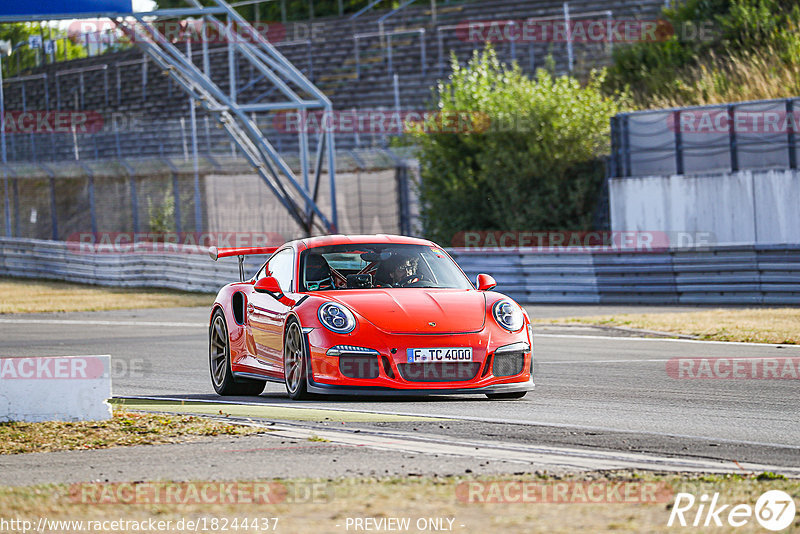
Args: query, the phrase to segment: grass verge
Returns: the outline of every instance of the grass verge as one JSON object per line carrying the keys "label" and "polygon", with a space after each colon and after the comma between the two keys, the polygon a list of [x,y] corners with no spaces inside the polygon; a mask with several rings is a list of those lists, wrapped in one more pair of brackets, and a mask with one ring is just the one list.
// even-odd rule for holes
{"label": "grass verge", "polygon": [[[423,477],[364,479],[290,480],[270,481],[271,495],[284,495],[265,504],[248,502],[253,493],[219,492],[225,497],[203,501],[203,492],[186,491],[188,487],[214,487],[212,483],[202,481],[181,484],[179,491],[151,491],[168,483],[138,483],[134,492],[128,484],[88,490],[83,486],[54,485],[12,488],[0,486],[0,517],[22,518],[36,522],[40,516],[52,520],[105,521],[119,519],[126,521],[172,521],[173,527],[180,520],[205,520],[209,528],[216,519],[216,530],[232,529],[233,521],[279,518],[276,531],[334,533],[358,530],[353,523],[354,518],[409,520],[409,532],[435,531],[432,525],[441,525],[445,531],[522,533],[537,532],[670,532],[674,530],[696,532],[704,529],[667,527],[675,494],[685,492],[695,496],[719,494],[719,505],[743,503],[753,507],[760,495],[769,490],[783,490],[796,500],[800,497],[800,481],[753,475],[708,476],[630,472],[584,474],[567,477],[550,477],[545,474],[496,477]],[[493,486],[501,488],[509,483],[528,483],[536,488],[526,499],[519,498],[520,493],[508,493],[515,502],[481,502],[477,495],[488,496]],[[667,489],[652,499],[614,500],[626,496],[625,486],[642,487],[646,484],[655,484]],[[571,488],[558,503],[543,503],[532,497],[565,485]],[[586,502],[573,488],[599,488],[605,502]],[[742,528],[715,528],[719,531],[754,532],[761,531],[755,518]],[[133,501],[128,496],[154,495],[177,497],[171,501],[152,502],[146,498]],[[698,508],[696,504],[686,516],[690,525]],[[123,526],[117,532],[137,531],[131,525]],[[105,503],[98,504],[97,495],[109,496]],[[721,515],[721,521],[726,520],[730,505]],[[796,517],[792,524],[795,530],[800,524]],[[610,493],[605,489],[615,487],[620,491]],[[247,483],[239,482],[237,488],[247,487]],[[479,489],[470,495],[468,488]],[[418,528],[422,520],[427,528]],[[632,496],[648,494],[632,492]]]}
{"label": "grass verge", "polygon": [[699,339],[707,340],[787,344],[800,344],[800,309],[790,308],[774,308],[772,309],[720,309],[689,312],[675,312],[613,315],[546,319],[537,319],[535,323],[550,324],[580,324],[623,327],[650,330],[695,336]]}
{"label": "grass verge", "polygon": [[783,59],[779,50],[771,47],[763,50],[756,50],[733,55],[716,55],[712,53],[693,66],[681,69],[677,72],[663,72],[660,87],[652,79],[647,90],[634,91],[633,98],[636,107],[646,109],[681,107],[693,105],[707,105],[767,99],[783,98],[796,94],[800,88],[800,64],[796,59],[788,60]]}
{"label": "grass verge", "polygon": [[189,441],[203,437],[225,435],[241,435],[263,433],[266,429],[230,424],[196,416],[150,414],[116,411],[109,421],[67,422],[10,422],[0,423],[0,454],[11,454],[73,450],[100,449],[122,446],[173,443]]}
{"label": "grass verge", "polygon": [[185,292],[166,289],[111,288],[63,282],[5,278],[0,278],[0,314],[19,313],[83,311],[99,311],[121,309],[209,306],[213,303],[214,296],[210,294]]}

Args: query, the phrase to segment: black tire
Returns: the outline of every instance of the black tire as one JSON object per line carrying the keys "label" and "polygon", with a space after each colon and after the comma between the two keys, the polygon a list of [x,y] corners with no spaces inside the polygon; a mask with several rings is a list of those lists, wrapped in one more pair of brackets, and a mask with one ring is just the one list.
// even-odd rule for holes
{"label": "black tire", "polygon": [[296,321],[292,320],[287,324],[284,342],[283,358],[284,364],[284,381],[288,395],[293,400],[301,400],[309,398],[310,396],[307,390],[307,373],[308,351],[304,336],[300,327]]}
{"label": "black tire", "polygon": [[212,384],[217,394],[223,396],[256,396],[262,393],[266,385],[265,381],[242,379],[237,379],[233,376],[230,363],[230,349],[228,333],[224,314],[218,308],[213,315],[209,329],[209,366]]}
{"label": "black tire", "polygon": [[519,391],[517,392],[501,393],[487,394],[487,397],[492,400],[504,400],[519,399],[525,397],[528,391]]}

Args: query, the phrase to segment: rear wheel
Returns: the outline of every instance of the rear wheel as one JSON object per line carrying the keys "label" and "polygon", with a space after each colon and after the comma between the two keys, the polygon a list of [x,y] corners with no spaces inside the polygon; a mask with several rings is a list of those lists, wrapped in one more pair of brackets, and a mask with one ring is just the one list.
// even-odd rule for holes
{"label": "rear wheel", "polygon": [[487,394],[487,398],[494,400],[504,400],[519,399],[525,397],[528,391],[518,391],[520,392],[499,393],[491,394]]}
{"label": "rear wheel", "polygon": [[308,398],[306,374],[307,364],[305,339],[298,323],[292,320],[287,328],[284,345],[284,370],[285,384],[289,397],[294,400],[299,400]]}
{"label": "rear wheel", "polygon": [[230,351],[228,334],[224,314],[218,309],[213,316],[209,331],[209,362],[212,384],[217,394],[224,396],[254,396],[262,393],[266,385],[264,381],[241,379],[237,379],[233,376],[230,363]]}

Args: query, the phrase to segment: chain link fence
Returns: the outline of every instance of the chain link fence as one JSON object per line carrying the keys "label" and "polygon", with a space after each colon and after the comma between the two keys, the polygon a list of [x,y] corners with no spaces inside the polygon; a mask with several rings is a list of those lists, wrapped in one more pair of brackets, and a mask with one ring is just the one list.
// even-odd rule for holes
{"label": "chain link fence", "polygon": [[[13,163],[0,167],[3,181],[3,215],[0,219],[0,236],[54,240],[77,240],[81,234],[236,232],[266,232],[280,235],[287,240],[304,236],[305,232],[294,221],[244,160],[231,156],[200,157],[196,176],[192,158],[166,156],[158,157],[64,161],[56,163]],[[339,231],[346,233],[400,233],[414,226],[409,218],[415,213],[413,187],[414,171],[409,172],[406,159],[386,150],[353,150],[340,152],[337,158],[337,201],[339,213]],[[326,190],[318,202],[323,212],[331,208]],[[321,184],[328,183],[323,169]]]}

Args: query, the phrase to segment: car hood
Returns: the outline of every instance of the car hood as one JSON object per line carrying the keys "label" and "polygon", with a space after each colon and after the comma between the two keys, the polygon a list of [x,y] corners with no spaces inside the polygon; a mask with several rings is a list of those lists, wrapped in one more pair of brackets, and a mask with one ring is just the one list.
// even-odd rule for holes
{"label": "car hood", "polygon": [[484,294],[475,290],[447,289],[396,288],[394,289],[381,289],[337,291],[331,298],[345,305],[381,330],[392,333],[439,334],[474,332],[483,329],[486,315],[486,306]]}

